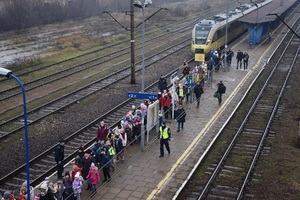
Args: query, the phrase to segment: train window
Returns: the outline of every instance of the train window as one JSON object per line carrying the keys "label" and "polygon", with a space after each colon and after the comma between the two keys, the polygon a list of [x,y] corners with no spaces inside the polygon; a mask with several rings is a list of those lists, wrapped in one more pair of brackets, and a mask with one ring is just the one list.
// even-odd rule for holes
{"label": "train window", "polygon": [[198,44],[205,44],[209,33],[211,28],[211,26],[197,26],[196,28],[195,39],[195,43]]}
{"label": "train window", "polygon": [[225,28],[224,28],[217,30],[213,38],[213,41],[211,42],[214,42],[221,38],[221,37],[225,36]]}

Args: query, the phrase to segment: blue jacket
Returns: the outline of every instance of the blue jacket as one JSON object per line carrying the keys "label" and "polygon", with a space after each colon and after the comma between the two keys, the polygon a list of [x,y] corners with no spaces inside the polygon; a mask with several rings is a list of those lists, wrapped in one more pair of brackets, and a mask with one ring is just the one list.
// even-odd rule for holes
{"label": "blue jacket", "polygon": [[108,146],[106,145],[104,145],[105,151],[103,150],[101,154],[101,167],[108,168],[110,168],[111,165],[110,160],[111,160],[110,155],[108,150]]}

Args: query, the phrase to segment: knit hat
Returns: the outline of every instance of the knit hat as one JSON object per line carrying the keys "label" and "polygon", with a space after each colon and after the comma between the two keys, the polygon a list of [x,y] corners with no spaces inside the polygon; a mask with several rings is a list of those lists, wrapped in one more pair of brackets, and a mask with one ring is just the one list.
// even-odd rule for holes
{"label": "knit hat", "polygon": [[27,181],[26,181],[22,183],[22,187],[27,187]]}
{"label": "knit hat", "polygon": [[80,150],[84,150],[84,146],[79,146],[78,150],[79,149]]}
{"label": "knit hat", "polygon": [[95,165],[92,161],[91,166],[92,167],[96,166]]}
{"label": "knit hat", "polygon": [[80,177],[80,173],[78,171],[75,176],[75,178],[79,178]]}
{"label": "knit hat", "polygon": [[48,186],[46,182],[43,182],[40,187],[40,189],[44,189],[47,190],[48,188]]}
{"label": "knit hat", "polygon": [[70,174],[67,170],[67,172],[65,172],[65,177],[68,176],[70,176]]}
{"label": "knit hat", "polygon": [[5,199],[9,199],[11,194],[11,192],[10,191],[6,191],[3,195],[4,200]]}
{"label": "knit hat", "polygon": [[90,149],[86,150],[87,155],[88,154],[91,154],[93,152],[91,151],[93,150]]}

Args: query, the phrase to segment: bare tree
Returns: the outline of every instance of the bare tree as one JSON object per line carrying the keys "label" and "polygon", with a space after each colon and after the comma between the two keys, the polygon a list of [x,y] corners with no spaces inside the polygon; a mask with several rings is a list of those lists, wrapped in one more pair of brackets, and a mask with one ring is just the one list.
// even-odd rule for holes
{"label": "bare tree", "polygon": [[4,3],[4,9],[11,18],[9,19],[13,25],[14,29],[19,31],[22,30],[27,27],[30,11],[30,0],[6,0]]}

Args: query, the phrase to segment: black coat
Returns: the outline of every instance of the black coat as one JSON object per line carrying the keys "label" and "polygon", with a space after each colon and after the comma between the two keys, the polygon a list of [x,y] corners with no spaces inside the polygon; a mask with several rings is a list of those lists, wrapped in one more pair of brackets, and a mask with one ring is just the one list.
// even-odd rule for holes
{"label": "black coat", "polygon": [[196,96],[197,100],[200,96],[201,98],[201,95],[204,93],[203,88],[201,85],[202,84],[196,84],[196,86],[194,88],[194,92]]}
{"label": "black coat", "polygon": [[181,108],[183,109],[177,109],[176,114],[177,123],[178,122],[185,122],[186,113],[185,109]]}
{"label": "black coat", "polygon": [[94,158],[90,155],[87,159],[84,157],[82,159],[82,176],[86,181],[86,176],[88,175],[91,165],[94,161],[95,164],[95,162]]}
{"label": "black coat", "polygon": [[58,145],[56,149],[55,150],[55,160],[58,164],[59,161],[63,161],[64,159],[64,146]]}

